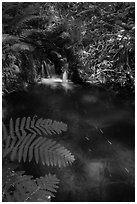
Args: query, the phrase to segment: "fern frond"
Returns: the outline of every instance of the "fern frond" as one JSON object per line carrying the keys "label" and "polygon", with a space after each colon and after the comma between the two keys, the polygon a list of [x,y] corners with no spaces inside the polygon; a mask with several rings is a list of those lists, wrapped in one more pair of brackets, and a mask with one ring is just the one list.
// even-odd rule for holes
{"label": "fern frond", "polygon": [[[15,128],[14,126],[12,118],[10,119],[9,128],[9,134],[12,136],[14,133],[14,131],[19,139],[25,131],[29,131],[27,132],[30,133],[42,135],[42,133],[47,134],[45,135],[59,134],[63,132],[67,131],[67,125],[65,123],[56,121],[52,121],[51,119],[44,119],[40,118],[36,120],[37,119],[32,119],[29,117],[23,117],[22,119],[18,118],[16,119],[15,124]],[[7,137],[8,132],[7,134],[6,132],[7,130],[5,125],[3,123],[3,137]]]}
{"label": "fern frond", "polygon": [[[16,120],[15,124],[15,128],[14,130],[18,136],[19,138],[19,131],[30,131],[28,132],[37,134],[42,135],[42,133],[47,134],[45,135],[59,134],[63,132],[67,131],[67,125],[65,123],[56,121],[52,121],[51,119],[44,119],[40,118],[36,120],[37,119],[32,119],[29,117],[23,117],[22,119],[18,118]],[[9,126],[11,129],[10,125]]]}
{"label": "fern frond", "polygon": [[3,150],[3,158],[10,154],[10,158],[13,162],[16,158],[20,163],[23,160],[25,163],[28,158],[29,162],[31,162],[34,156],[34,158],[36,163],[39,163],[37,162],[41,161],[43,165],[60,166],[58,167],[64,166],[64,167],[70,164],[75,160],[73,155],[71,155],[70,151],[58,144],[54,141],[53,140],[41,137],[36,137],[36,134],[30,134],[26,135],[25,133],[18,139],[15,135],[12,139],[9,135],[6,141],[5,147]]}
{"label": "fern frond", "polygon": [[29,117],[26,119],[24,116],[22,119],[18,118],[16,119],[15,126],[14,128],[14,124],[12,118],[10,119],[9,128],[9,135],[6,126],[3,124],[4,129],[3,130],[4,143],[3,152],[3,158],[10,154],[10,158],[13,162],[16,158],[19,162],[23,161],[25,162],[28,160],[30,163],[34,157],[36,163],[40,162],[41,161],[43,165],[60,166],[58,167],[64,166],[64,167],[70,164],[75,160],[73,155],[65,148],[51,139],[48,139],[37,135],[41,135],[43,131],[46,135],[54,133],[60,134],[62,131],[66,131],[66,127],[67,127],[64,123],[50,120],[51,119],[43,119],[41,118],[37,120],[33,118],[33,120]]}
{"label": "fern frond", "polygon": [[4,203],[5,202],[26,202],[30,201],[35,202],[42,201],[40,202],[49,201],[51,197],[55,197],[53,193],[55,193],[57,188],[58,188],[57,183],[58,185],[59,181],[56,177],[55,175],[50,175],[52,174],[46,175],[44,176],[46,177],[42,177],[34,179],[33,176],[28,175],[24,175],[25,172],[24,171],[20,171],[16,172],[10,169],[8,169],[8,174],[4,174],[3,181],[3,195],[2,195]]}
{"label": "fern frond", "polygon": [[57,176],[53,175],[49,174],[50,175],[45,175],[45,177],[36,178],[37,185],[42,189],[47,191],[49,195],[54,197],[54,195],[50,193],[52,192],[56,192],[56,188],[58,188],[57,183],[58,185],[59,181],[56,177]]}

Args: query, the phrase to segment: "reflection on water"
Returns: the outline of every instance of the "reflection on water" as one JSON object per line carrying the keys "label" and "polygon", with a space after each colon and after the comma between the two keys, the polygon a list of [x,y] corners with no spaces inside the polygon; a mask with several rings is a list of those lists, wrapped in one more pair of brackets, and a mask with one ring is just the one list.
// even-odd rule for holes
{"label": "reflection on water", "polygon": [[[4,104],[3,108],[4,112],[4,119],[6,123],[12,116],[14,120],[18,117],[37,115],[36,117],[50,118],[51,119],[65,122],[68,126],[68,132],[55,138],[53,135],[53,138],[70,150],[75,155],[76,160],[72,166],[60,169],[54,168],[54,172],[61,180],[59,189],[54,200],[52,201],[83,201],[88,202],[99,201],[134,201],[134,141],[135,137],[134,116],[134,109],[132,101],[125,101],[122,105],[115,102],[112,94],[104,90],[100,90],[96,88],[87,88],[76,86],[75,87],[70,83],[71,88],[66,92],[61,82],[55,82],[55,87],[38,85],[32,88],[27,92],[18,93],[14,93],[4,98]],[[35,169],[35,172],[40,176],[45,175],[46,168],[39,164],[39,168]],[[29,165],[28,169],[34,172],[34,167],[31,169]],[[52,171],[52,166],[49,170]],[[44,81],[45,84],[49,82]]]}

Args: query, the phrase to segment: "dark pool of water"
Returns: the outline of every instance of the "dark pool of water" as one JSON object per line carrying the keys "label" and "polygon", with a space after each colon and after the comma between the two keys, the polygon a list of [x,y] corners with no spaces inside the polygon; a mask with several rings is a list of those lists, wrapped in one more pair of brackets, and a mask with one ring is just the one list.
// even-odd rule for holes
{"label": "dark pool of water", "polygon": [[[25,116],[35,116],[38,118],[42,117],[64,122],[68,125],[68,131],[62,135],[53,138],[70,150],[75,156],[76,160],[72,165],[64,168],[49,168],[50,172],[55,173],[60,180],[59,188],[53,201],[94,202],[108,201],[113,202],[121,201],[130,202],[135,200],[134,191],[134,148],[135,140],[134,107],[134,101],[129,99],[123,100],[116,98],[114,94],[109,91],[102,89],[88,87],[88,88],[78,86],[73,88],[72,90],[65,91],[63,88],[59,87],[52,89],[46,86],[36,86],[25,92],[13,93],[3,98],[4,103],[3,108],[3,119],[6,124],[11,116],[14,119]],[[39,176],[44,176],[48,169],[40,163],[37,168],[34,163],[32,168],[29,164],[25,169]]]}

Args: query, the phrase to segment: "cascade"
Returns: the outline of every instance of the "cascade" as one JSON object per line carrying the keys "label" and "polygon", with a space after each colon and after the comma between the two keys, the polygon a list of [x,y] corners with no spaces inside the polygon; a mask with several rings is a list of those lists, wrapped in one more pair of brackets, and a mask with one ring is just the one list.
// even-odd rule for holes
{"label": "cascade", "polygon": [[68,75],[66,69],[63,74],[63,75],[62,79],[63,83],[67,83],[68,81]]}
{"label": "cascade", "polygon": [[40,82],[37,83],[40,84],[51,86],[49,87],[54,88],[55,88],[59,86],[61,86],[66,91],[73,88],[72,85],[73,83],[69,80],[68,79],[68,75],[66,70],[65,70],[62,76],[62,80],[60,77],[54,77],[56,76],[49,78],[42,78]]}

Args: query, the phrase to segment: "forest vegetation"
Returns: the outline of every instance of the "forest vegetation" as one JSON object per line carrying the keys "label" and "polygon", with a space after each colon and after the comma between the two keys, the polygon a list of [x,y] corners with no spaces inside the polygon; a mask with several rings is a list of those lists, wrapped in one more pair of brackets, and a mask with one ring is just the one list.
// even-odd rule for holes
{"label": "forest vegetation", "polygon": [[112,89],[126,88],[126,90],[134,91],[135,71],[135,2],[80,2],[29,2],[3,2],[2,9],[3,43],[3,53],[2,57],[3,65],[3,92],[10,92],[14,90],[22,89],[28,85],[33,83],[42,78],[50,77],[54,75],[61,76],[65,67],[68,69],[69,79],[78,84],[83,84],[83,82],[89,82],[94,85],[111,87]]}

